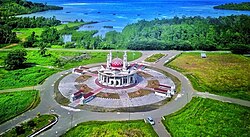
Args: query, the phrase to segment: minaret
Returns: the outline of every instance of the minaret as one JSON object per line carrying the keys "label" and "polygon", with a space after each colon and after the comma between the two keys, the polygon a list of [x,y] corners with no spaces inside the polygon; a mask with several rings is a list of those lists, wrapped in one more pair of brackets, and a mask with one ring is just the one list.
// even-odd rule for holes
{"label": "minaret", "polygon": [[123,57],[123,70],[126,70],[127,66],[127,52],[125,50]]}
{"label": "minaret", "polygon": [[112,61],[112,51],[110,49],[109,58],[109,63],[113,62]]}
{"label": "minaret", "polygon": [[110,56],[111,55],[107,54],[107,61],[106,68],[109,69],[110,69]]}

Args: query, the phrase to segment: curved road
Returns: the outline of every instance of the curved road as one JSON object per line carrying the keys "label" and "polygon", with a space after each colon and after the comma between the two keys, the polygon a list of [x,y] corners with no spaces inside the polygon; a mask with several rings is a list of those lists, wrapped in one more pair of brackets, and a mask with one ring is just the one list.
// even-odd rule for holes
{"label": "curved road", "polygon": [[[58,80],[61,76],[70,71],[71,70],[64,71],[53,75],[46,79],[46,80],[41,86],[37,86],[36,89],[40,90],[41,96],[41,101],[39,105],[34,109],[27,112],[19,116],[14,119],[4,123],[4,124],[0,125],[0,132],[3,132],[13,127],[17,124],[29,118],[36,116],[36,114],[40,112],[41,114],[48,113],[55,113],[59,115],[59,119],[58,123],[49,130],[41,134],[40,136],[58,136],[64,133],[73,126],[79,123],[87,121],[96,120],[109,121],[114,120],[143,119],[149,116],[151,116],[158,121],[160,121],[159,117],[164,116],[177,111],[183,107],[191,100],[193,96],[211,97],[212,96],[215,98],[211,93],[210,95],[204,94],[199,93],[201,92],[196,92],[193,88],[189,80],[182,74],[176,71],[171,69],[164,66],[165,62],[169,60],[175,56],[181,53],[180,51],[143,51],[142,57],[132,62],[142,62],[146,58],[151,55],[160,52],[169,55],[162,58],[156,63],[149,63],[149,65],[163,70],[177,77],[181,81],[182,85],[180,95],[181,93],[181,97],[179,97],[158,109],[150,111],[144,112],[128,113],[104,112],[106,113],[98,112],[93,112],[82,110],[72,110],[63,107],[54,100],[54,82]],[[250,107],[249,101],[247,101],[242,104]],[[232,98],[224,98],[224,102]],[[218,100],[223,100],[219,98],[222,96],[217,96]],[[98,64],[87,65],[87,66],[98,65]],[[231,100],[230,102],[235,102]],[[160,134],[159,134],[161,136],[165,136]]]}

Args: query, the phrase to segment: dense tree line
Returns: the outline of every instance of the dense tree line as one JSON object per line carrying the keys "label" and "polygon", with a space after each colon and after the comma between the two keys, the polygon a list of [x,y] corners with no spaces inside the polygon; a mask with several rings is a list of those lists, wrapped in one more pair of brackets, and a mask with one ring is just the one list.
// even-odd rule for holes
{"label": "dense tree line", "polygon": [[1,21],[0,19],[0,25],[6,25],[12,28],[37,28],[47,27],[56,26],[61,24],[61,21],[57,20],[55,17],[49,18],[41,17],[37,17],[33,16],[35,17],[3,17]]}
{"label": "dense tree line", "polygon": [[98,32],[99,31],[76,31],[72,33],[72,42],[73,40],[76,44],[73,46],[70,47],[75,47],[89,49],[96,49],[100,43],[101,39],[100,37],[94,37],[92,36]]}
{"label": "dense tree line", "polygon": [[0,0],[0,17],[7,16],[11,16],[15,15],[26,14],[31,13],[44,11],[51,10],[60,10],[64,8],[62,7],[49,5],[41,3],[34,3],[29,1],[23,0]]}
{"label": "dense tree line", "polygon": [[216,6],[214,6],[214,9],[218,9],[231,10],[250,10],[250,2],[243,2],[241,3],[229,3]]}
{"label": "dense tree line", "polygon": [[195,49],[204,50],[231,49],[242,45],[246,45],[245,48],[249,47],[248,48],[249,52],[250,38],[250,16],[244,15],[233,15],[229,16],[216,18],[206,17],[208,18],[198,17],[175,17],[171,19],[163,19],[161,20],[157,19],[150,21],[141,20],[137,23],[131,24],[126,26],[121,33],[115,32],[108,32],[102,42],[112,46],[108,48],[115,48],[116,45],[122,46],[120,48],[153,50],[151,49],[166,49],[189,50],[197,50]]}
{"label": "dense tree line", "polygon": [[17,36],[16,38],[16,33],[14,32],[12,32],[12,30],[9,26],[5,25],[3,25],[1,26],[0,24],[0,44],[8,44],[13,43],[18,41]]}

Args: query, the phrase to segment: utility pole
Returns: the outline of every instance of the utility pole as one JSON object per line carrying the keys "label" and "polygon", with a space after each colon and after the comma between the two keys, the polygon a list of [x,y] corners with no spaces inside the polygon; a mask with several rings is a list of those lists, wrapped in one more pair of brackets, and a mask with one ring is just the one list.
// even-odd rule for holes
{"label": "utility pole", "polygon": [[73,117],[73,113],[71,113],[71,129],[72,127]]}

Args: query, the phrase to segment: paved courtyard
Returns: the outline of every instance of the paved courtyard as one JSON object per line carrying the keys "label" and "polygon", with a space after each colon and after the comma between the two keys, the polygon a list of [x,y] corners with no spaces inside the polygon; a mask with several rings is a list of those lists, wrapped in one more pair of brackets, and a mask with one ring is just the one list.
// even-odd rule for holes
{"label": "paved courtyard", "polygon": [[[101,92],[104,93],[111,93],[119,95],[119,99],[111,98],[96,97],[90,101],[85,104],[87,104],[91,106],[95,106],[109,108],[113,108],[134,107],[148,105],[156,103],[166,99],[168,97],[164,96],[156,95],[153,90],[155,89],[147,87],[149,79],[150,80],[158,80],[159,84],[167,85],[173,87],[175,87],[174,82],[163,74],[159,72],[152,69],[147,68],[141,71],[142,72],[147,74],[151,76],[149,77],[144,77],[138,74],[137,78],[138,82],[136,85],[128,88],[122,89],[113,89],[102,87],[97,84],[96,83],[97,75],[93,72],[95,72],[100,68],[98,67],[94,67],[89,69],[90,70],[83,75],[85,75],[92,76],[86,80],[85,81],[80,83],[76,82],[76,79],[82,75],[78,74],[74,74],[74,73],[68,75],[61,80],[59,84],[58,88],[62,95],[67,98],[70,99],[71,95],[79,91],[77,87],[77,85],[83,84],[88,86],[92,91],[95,95]],[[128,94],[137,92],[141,89],[148,90],[152,91],[150,93],[145,95],[136,97],[130,98]],[[83,103],[78,100],[71,103],[75,105],[74,106],[79,103]]]}

